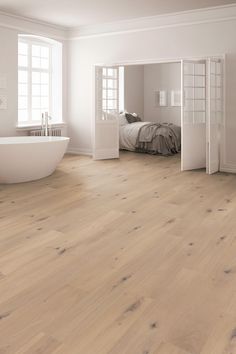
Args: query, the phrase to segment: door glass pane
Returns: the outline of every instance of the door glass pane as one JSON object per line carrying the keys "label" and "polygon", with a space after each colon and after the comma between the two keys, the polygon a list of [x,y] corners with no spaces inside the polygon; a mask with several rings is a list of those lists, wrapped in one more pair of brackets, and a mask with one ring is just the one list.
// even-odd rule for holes
{"label": "door glass pane", "polygon": [[192,124],[194,121],[194,113],[192,112],[184,112],[184,123],[187,124]]}
{"label": "door glass pane", "polygon": [[185,63],[184,68],[184,74],[187,75],[194,75],[194,63]]}
{"label": "door glass pane", "polygon": [[108,109],[114,109],[112,110],[116,109],[117,105],[115,104],[118,103],[114,100],[109,100],[108,99],[107,104]]}
{"label": "door glass pane", "polygon": [[195,76],[194,79],[194,86],[197,87],[205,87],[205,76]]}
{"label": "door glass pane", "polygon": [[195,111],[205,111],[205,100],[195,100]]}
{"label": "door glass pane", "polygon": [[112,99],[116,99],[117,97],[117,91],[115,90],[107,90],[107,98]]}
{"label": "door glass pane", "polygon": [[216,97],[217,99],[221,99],[221,88],[216,88]]}
{"label": "door glass pane", "polygon": [[210,69],[211,67],[210,71],[212,75],[213,73],[215,76],[216,72],[216,63],[215,62],[211,62]]}
{"label": "door glass pane", "polygon": [[193,98],[198,99],[205,99],[205,89],[203,88],[196,88],[194,94],[195,92],[195,97]]}
{"label": "door glass pane", "polygon": [[221,75],[221,63],[216,63],[216,74]]}
{"label": "door glass pane", "polygon": [[110,77],[117,78],[117,70],[112,68],[108,68],[107,71],[107,76]]}
{"label": "door glass pane", "polygon": [[185,76],[184,79],[184,83],[185,87],[194,87],[194,76]]}
{"label": "door glass pane", "polygon": [[216,85],[217,87],[221,87],[221,76],[217,75],[216,78]]}
{"label": "door glass pane", "polygon": [[108,79],[107,82],[107,87],[111,89],[113,88],[114,89],[118,88],[117,87],[117,81],[115,80]]}
{"label": "door glass pane", "polygon": [[216,99],[216,88],[215,87],[211,87],[211,97],[212,99]]}
{"label": "door glass pane", "polygon": [[193,111],[194,109],[194,100],[186,100],[185,103],[185,107],[186,111]]}
{"label": "door glass pane", "polygon": [[205,75],[205,64],[201,63],[196,63],[195,66],[195,70],[194,75]]}
{"label": "door glass pane", "polygon": [[200,123],[198,124],[202,123],[205,123],[206,121],[206,116],[205,112],[195,112],[194,117],[194,122],[196,123]]}
{"label": "door glass pane", "polygon": [[194,97],[194,88],[185,88],[185,98],[188,99],[193,99]]}
{"label": "door glass pane", "polygon": [[216,76],[211,74],[211,87],[215,87],[216,85]]}
{"label": "door glass pane", "polygon": [[219,112],[222,110],[222,104],[221,100],[216,100],[216,111]]}

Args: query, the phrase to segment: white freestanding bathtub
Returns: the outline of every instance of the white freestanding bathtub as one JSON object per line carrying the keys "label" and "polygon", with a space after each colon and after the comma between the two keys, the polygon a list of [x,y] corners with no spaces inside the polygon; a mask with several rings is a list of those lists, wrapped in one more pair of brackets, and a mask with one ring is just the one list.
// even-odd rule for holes
{"label": "white freestanding bathtub", "polygon": [[66,137],[27,137],[8,137],[0,138],[0,183],[18,183],[36,180],[48,176],[54,172],[58,164],[64,156],[70,139]]}

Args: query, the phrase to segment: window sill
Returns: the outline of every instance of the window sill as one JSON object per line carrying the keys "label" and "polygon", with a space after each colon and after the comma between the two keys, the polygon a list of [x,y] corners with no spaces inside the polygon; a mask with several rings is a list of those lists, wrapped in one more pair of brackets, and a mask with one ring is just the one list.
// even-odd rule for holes
{"label": "window sill", "polygon": [[[19,131],[23,131],[38,130],[42,129],[42,126],[38,124],[36,125],[17,125],[16,130]],[[52,128],[57,128],[66,127],[66,123],[62,122],[58,123],[53,123],[48,126]]]}

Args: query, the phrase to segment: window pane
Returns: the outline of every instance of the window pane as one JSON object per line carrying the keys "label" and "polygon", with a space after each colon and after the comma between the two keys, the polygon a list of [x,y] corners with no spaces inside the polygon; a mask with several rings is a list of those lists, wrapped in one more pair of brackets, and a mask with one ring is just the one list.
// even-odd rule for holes
{"label": "window pane", "polygon": [[21,42],[19,42],[18,45],[18,53],[23,55],[27,55],[28,53],[28,44]]}
{"label": "window pane", "polygon": [[28,65],[28,57],[24,55],[19,55],[18,58],[18,65],[20,66],[27,67]]}
{"label": "window pane", "polygon": [[28,111],[26,110],[18,110],[18,119],[20,122],[24,122],[28,120]]}
{"label": "window pane", "polygon": [[47,73],[41,73],[41,83],[44,84],[48,84],[49,82],[49,74]]}
{"label": "window pane", "polygon": [[40,76],[40,72],[37,72],[33,71],[32,74],[32,83],[35,84],[40,84],[41,80]]}
{"label": "window pane", "polygon": [[48,96],[49,94],[49,92],[48,85],[41,85],[41,96]]}
{"label": "window pane", "polygon": [[21,96],[19,96],[18,101],[18,108],[21,109],[27,109],[28,100],[27,97]]}
{"label": "window pane", "polygon": [[36,109],[32,110],[32,120],[35,121],[40,121],[41,119],[41,110],[39,109]]}
{"label": "window pane", "polygon": [[49,65],[49,63],[48,59],[46,59],[42,58],[41,61],[41,68],[44,69],[48,69]]}
{"label": "window pane", "polygon": [[18,79],[19,83],[27,83],[28,79],[28,73],[26,71],[20,70],[19,69],[18,75]]}
{"label": "window pane", "polygon": [[32,109],[40,109],[41,108],[40,97],[33,97],[32,100]]}
{"label": "window pane", "polygon": [[49,48],[47,47],[41,47],[41,57],[45,58],[49,58]]}
{"label": "window pane", "polygon": [[28,93],[28,89],[27,84],[19,84],[18,89],[18,95],[21,96],[26,96]]}
{"label": "window pane", "polygon": [[40,85],[33,84],[32,87],[32,96],[40,96],[40,91],[41,93],[40,86]]}
{"label": "window pane", "polygon": [[32,67],[35,68],[39,68],[37,69],[41,68],[40,58],[34,57],[32,57]]}
{"label": "window pane", "polygon": [[41,108],[45,110],[46,112],[48,110],[49,106],[49,101],[48,97],[42,97],[41,100]]}
{"label": "window pane", "polygon": [[40,57],[40,46],[38,45],[32,45],[32,56],[39,57]]}

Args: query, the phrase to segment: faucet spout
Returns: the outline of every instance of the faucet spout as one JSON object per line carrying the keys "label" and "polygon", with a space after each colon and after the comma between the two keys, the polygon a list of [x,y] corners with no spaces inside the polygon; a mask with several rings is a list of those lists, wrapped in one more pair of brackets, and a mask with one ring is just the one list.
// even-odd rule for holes
{"label": "faucet spout", "polygon": [[49,119],[48,112],[45,112],[45,136],[48,136],[48,121]]}

